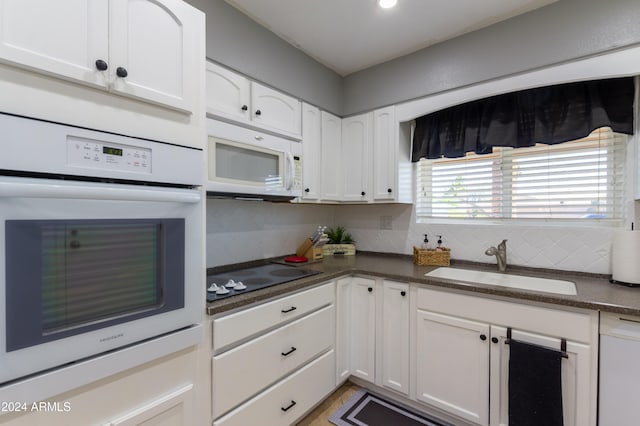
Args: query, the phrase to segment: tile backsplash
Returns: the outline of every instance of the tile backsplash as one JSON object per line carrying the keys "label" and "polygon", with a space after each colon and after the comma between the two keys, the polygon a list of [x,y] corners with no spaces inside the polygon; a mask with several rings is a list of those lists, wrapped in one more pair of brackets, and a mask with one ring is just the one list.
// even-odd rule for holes
{"label": "tile backsplash", "polygon": [[[491,246],[495,246],[503,239],[507,239],[508,264],[534,267],[607,274],[611,273],[610,260],[610,249],[614,228],[581,226],[551,226],[488,224],[415,224],[415,210],[412,205],[326,205],[275,203],[248,201],[209,199],[207,203],[207,267],[287,255],[295,252],[297,246],[321,224],[330,226],[343,225],[352,234],[359,250],[411,254],[413,246],[422,243],[424,233],[429,235],[430,242],[435,243],[439,234],[443,236],[444,245],[452,249],[452,258],[485,263],[496,263],[495,257],[485,256],[484,251]],[[386,220],[391,217],[391,230],[380,230],[383,215]]]}
{"label": "tile backsplash", "polygon": [[210,267],[272,257],[282,256],[294,253],[299,244],[303,242],[304,238],[310,236],[319,224],[332,225],[335,207],[330,205],[318,205],[277,203],[224,199],[208,199],[206,205],[206,266]]}
{"label": "tile backsplash", "polygon": [[[354,206],[340,206],[336,211],[335,222],[344,226],[353,234],[358,250],[389,252],[412,254],[414,245],[418,246],[422,243],[425,232],[429,237],[430,244],[435,244],[440,234],[443,238],[443,245],[452,248],[452,258],[485,263],[496,263],[495,257],[485,255],[485,250],[491,246],[497,246],[502,239],[507,239],[507,254],[508,264],[533,267],[607,274],[611,273],[610,260],[610,249],[614,228],[581,226],[541,226],[518,224],[421,224],[415,223],[415,210],[412,205]],[[392,230],[380,230],[381,216],[392,216]]]}

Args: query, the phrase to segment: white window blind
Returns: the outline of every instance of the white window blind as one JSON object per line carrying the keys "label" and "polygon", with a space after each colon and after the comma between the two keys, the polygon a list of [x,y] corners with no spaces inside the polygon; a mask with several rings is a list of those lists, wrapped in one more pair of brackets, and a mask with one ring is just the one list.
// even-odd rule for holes
{"label": "white window blind", "polygon": [[453,159],[419,160],[417,167],[417,220],[432,218],[477,218],[552,219],[618,219],[623,218],[626,136],[614,133],[608,127],[594,130],[587,138],[556,145],[538,145],[528,148],[494,148],[493,154],[479,155],[470,152],[466,157]]}

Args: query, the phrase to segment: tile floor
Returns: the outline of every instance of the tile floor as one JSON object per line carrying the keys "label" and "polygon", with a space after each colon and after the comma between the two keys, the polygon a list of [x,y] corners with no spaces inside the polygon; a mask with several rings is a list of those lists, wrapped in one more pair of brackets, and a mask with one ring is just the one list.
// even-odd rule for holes
{"label": "tile floor", "polygon": [[335,426],[329,422],[329,417],[351,397],[360,387],[347,381],[344,385],[337,389],[334,393],[330,395],[315,409],[298,423],[297,426]]}

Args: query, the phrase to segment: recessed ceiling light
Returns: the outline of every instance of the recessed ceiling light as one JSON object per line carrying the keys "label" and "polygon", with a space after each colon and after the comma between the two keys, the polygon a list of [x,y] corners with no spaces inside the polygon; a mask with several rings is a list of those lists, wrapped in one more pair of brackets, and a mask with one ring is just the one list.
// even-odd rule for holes
{"label": "recessed ceiling light", "polygon": [[397,3],[397,0],[379,0],[378,3],[380,7],[386,9],[394,7]]}

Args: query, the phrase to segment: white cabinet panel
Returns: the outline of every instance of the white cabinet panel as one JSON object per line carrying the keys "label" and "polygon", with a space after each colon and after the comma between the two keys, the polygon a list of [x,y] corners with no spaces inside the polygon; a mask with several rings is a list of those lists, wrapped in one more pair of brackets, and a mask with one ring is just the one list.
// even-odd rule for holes
{"label": "white cabinet panel", "polygon": [[324,111],[322,111],[321,116],[322,121],[321,150],[321,199],[328,201],[339,201],[342,195],[341,184],[341,155],[342,133],[342,120],[338,117]]}
{"label": "white cabinet panel", "polygon": [[350,343],[350,368],[353,375],[372,382],[375,380],[375,331],[376,327],[375,318],[376,297],[375,286],[375,280],[361,277],[354,277],[351,284],[350,301],[350,332],[351,336]]}
{"label": "white cabinet panel", "polygon": [[166,396],[153,401],[138,409],[120,418],[108,423],[108,426],[181,426],[194,423],[196,416],[194,411],[193,400],[194,398],[193,385],[188,385]]}
{"label": "white cabinet panel", "polygon": [[385,280],[383,284],[383,293],[382,302],[383,306],[382,323],[382,385],[408,396],[409,390],[409,320],[409,284]]}
{"label": "white cabinet panel", "polygon": [[301,133],[301,102],[294,98],[272,89],[254,82],[252,82],[251,89],[251,110],[250,112],[251,120],[261,127],[267,128],[293,136],[299,136]]}
{"label": "white cabinet panel", "polygon": [[342,200],[347,201],[368,201],[371,197],[369,190],[369,172],[371,164],[371,124],[372,114],[369,113],[342,119],[342,139],[341,152],[340,156],[342,169],[342,187],[343,189]]}
{"label": "white cabinet panel", "polygon": [[321,113],[318,108],[303,102],[302,107],[302,133],[303,155],[303,193],[302,198],[306,200],[315,200],[319,199],[320,195],[322,142]]}
{"label": "white cabinet panel", "polygon": [[207,61],[206,80],[206,93],[207,113],[229,119],[239,121],[247,121],[249,116],[250,92],[250,81],[242,76],[219,66]]}
{"label": "white cabinet panel", "polygon": [[395,106],[385,108],[373,111],[373,168],[372,172],[373,184],[373,200],[394,200],[397,196],[397,177],[399,144],[398,137],[398,124],[395,119]]}
{"label": "white cabinet panel", "polygon": [[430,404],[475,424],[488,426],[489,416],[489,338],[490,328],[488,324],[418,310],[417,317],[417,399]]}
{"label": "white cabinet panel", "polygon": [[0,0],[0,61],[28,68],[56,76],[79,81],[96,86],[107,87],[107,73],[96,69],[96,60],[109,61],[108,35],[109,31],[109,2],[103,1],[69,0],[62,2],[46,0]]}
{"label": "white cabinet panel", "polygon": [[350,342],[351,338],[350,327],[350,303],[351,277],[338,280],[336,286],[337,295],[336,300],[336,344],[335,348],[336,352],[336,382],[341,383],[347,379],[351,374],[350,363]]}
{"label": "white cabinet panel", "polygon": [[197,35],[194,30],[191,11],[181,1],[169,0],[111,0],[110,58],[111,62],[110,73],[113,90],[131,96],[167,105],[186,111],[192,111],[195,96],[190,82],[200,62],[193,59],[193,47]]}

